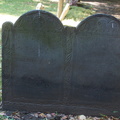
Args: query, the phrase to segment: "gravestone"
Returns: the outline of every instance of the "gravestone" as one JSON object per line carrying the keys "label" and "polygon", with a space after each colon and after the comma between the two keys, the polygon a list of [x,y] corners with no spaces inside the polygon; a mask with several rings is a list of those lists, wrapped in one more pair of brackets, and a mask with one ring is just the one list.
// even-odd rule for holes
{"label": "gravestone", "polygon": [[[76,28],[72,27],[64,27],[60,21],[53,15],[51,13],[40,10],[35,10],[22,15],[14,24],[7,22],[3,24],[2,33],[2,54],[3,58],[2,62],[3,70],[2,68],[3,91],[3,109],[7,110],[40,111],[45,112],[47,111],[52,112],[56,111],[63,112],[67,114],[71,113],[75,114],[96,115],[102,114],[119,116],[120,112],[120,33],[120,21],[113,17],[108,15],[101,14],[97,14],[89,17],[82,21]],[[115,113],[112,111],[116,111]]]}

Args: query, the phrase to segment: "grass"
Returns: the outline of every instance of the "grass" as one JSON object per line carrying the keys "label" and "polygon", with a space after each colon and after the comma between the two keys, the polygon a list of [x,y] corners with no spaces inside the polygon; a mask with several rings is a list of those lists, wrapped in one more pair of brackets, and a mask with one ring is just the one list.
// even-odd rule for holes
{"label": "grass", "polygon": [[[0,0],[0,13],[3,14],[7,14],[17,16],[23,15],[21,14],[28,12],[26,11],[34,10],[36,6],[39,2],[38,2],[31,0]],[[41,1],[45,6],[45,10],[50,12],[54,14],[56,14],[57,8],[57,4],[56,2],[52,2],[48,0],[41,0]]]}
{"label": "grass", "polygon": [[0,9],[1,7],[0,12],[2,14],[7,14],[12,15],[19,16],[24,13],[30,10],[33,10],[35,8],[36,4],[36,2],[32,2],[32,0],[0,0]]}
{"label": "grass", "polygon": [[[36,6],[39,2],[38,2],[34,0],[0,0],[0,13],[3,14],[7,14],[17,16],[23,15],[21,14],[28,12],[26,11],[34,10]],[[77,20],[81,21],[83,19],[92,14],[94,14],[94,11],[92,10],[92,6],[87,5],[89,4],[83,4],[85,5],[81,5],[80,7],[75,6],[71,7],[70,12],[69,10],[67,17],[66,15],[66,19],[72,19],[76,21]],[[53,2],[50,0],[40,0],[42,4],[46,5],[45,6],[45,10],[50,12],[56,15],[57,13],[57,7],[58,3],[57,2]],[[64,5],[65,7],[65,4]]]}
{"label": "grass", "polygon": [[86,4],[82,5],[81,7],[79,6],[80,7],[72,6],[71,7],[71,8],[66,17],[67,20],[69,17],[69,19],[73,19],[75,21],[80,21],[89,16],[95,13],[92,9],[92,5],[91,7]]}

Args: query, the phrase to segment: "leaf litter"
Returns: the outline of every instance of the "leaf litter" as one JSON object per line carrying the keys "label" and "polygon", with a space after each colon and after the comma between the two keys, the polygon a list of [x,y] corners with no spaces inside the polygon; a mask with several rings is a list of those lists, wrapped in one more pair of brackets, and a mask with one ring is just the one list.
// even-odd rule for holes
{"label": "leaf litter", "polygon": [[96,117],[81,115],[68,115],[55,112],[56,113],[50,113],[34,112],[27,112],[11,111],[0,111],[0,120],[120,120],[120,118],[118,118],[111,116],[108,117],[107,115],[100,114],[100,117]]}

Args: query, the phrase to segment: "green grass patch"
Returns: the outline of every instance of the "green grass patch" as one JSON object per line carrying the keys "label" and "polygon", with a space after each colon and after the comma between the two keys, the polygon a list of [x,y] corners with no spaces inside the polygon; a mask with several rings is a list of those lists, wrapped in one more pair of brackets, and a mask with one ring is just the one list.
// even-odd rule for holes
{"label": "green grass patch", "polygon": [[[16,16],[20,16],[25,13],[31,10],[35,10],[36,6],[39,2],[37,2],[33,0],[0,0],[0,13],[3,14],[7,14]],[[88,16],[95,13],[93,12],[95,11],[93,11],[91,6],[87,4],[81,4],[79,7],[75,6],[71,6],[71,8],[66,17],[66,19],[72,19],[76,21],[77,20],[81,21],[83,19]],[[41,0],[40,2],[45,5],[45,10],[52,13],[56,15],[57,13],[57,8],[58,4],[57,2],[53,2],[50,0]],[[65,2],[64,5],[65,7]]]}
{"label": "green grass patch", "polygon": [[80,21],[91,15],[95,13],[92,9],[92,6],[90,6],[86,4],[87,5],[83,4],[85,5],[81,4],[81,8],[79,5],[79,7],[73,6],[72,5],[66,17],[66,19],[72,19],[76,21]]}
{"label": "green grass patch", "polygon": [[32,1],[33,0],[0,0],[0,13],[4,14],[15,15],[15,16],[19,16],[28,11],[35,9],[35,7],[37,3]]}
{"label": "green grass patch", "polygon": [[[0,13],[5,14],[13,15],[15,16],[19,16],[31,10],[35,10],[36,6],[39,2],[36,2],[32,0],[0,0]],[[50,12],[54,14],[56,14],[57,10],[57,2],[52,2],[48,0],[41,0],[41,3],[45,5],[45,10]]]}

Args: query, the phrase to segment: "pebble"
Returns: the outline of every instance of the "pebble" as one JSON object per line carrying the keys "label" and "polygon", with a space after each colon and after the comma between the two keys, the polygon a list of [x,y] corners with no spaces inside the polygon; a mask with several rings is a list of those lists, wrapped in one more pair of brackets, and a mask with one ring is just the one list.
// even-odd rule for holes
{"label": "pebble", "polygon": [[37,118],[38,118],[38,114],[36,113],[32,114],[30,115]]}
{"label": "pebble", "polygon": [[99,118],[98,117],[94,117],[93,120],[99,120]]}
{"label": "pebble", "polygon": [[69,120],[75,120],[74,117],[70,117]]}
{"label": "pebble", "polygon": [[[78,116],[74,115],[70,115],[72,114],[68,115],[56,113],[43,113],[39,112],[33,113],[28,112],[30,113],[23,112],[25,113],[16,111],[14,112],[12,112],[8,111],[10,112],[1,111],[0,114],[0,120],[1,120],[1,117],[6,118],[2,120],[103,120],[103,118],[102,116],[102,119],[98,117],[94,117],[88,116],[87,117],[84,115],[76,115]],[[105,119],[106,120],[120,120],[119,118],[105,116],[104,120]]]}
{"label": "pebble", "polygon": [[43,113],[41,113],[40,112],[39,117],[45,118],[47,116]]}
{"label": "pebble", "polygon": [[78,118],[78,120],[86,120],[86,117],[83,115],[79,115]]}
{"label": "pebble", "polygon": [[51,113],[51,114],[54,118],[56,115],[55,113]]}
{"label": "pebble", "polygon": [[5,112],[0,112],[0,115],[6,115]]}
{"label": "pebble", "polygon": [[66,116],[63,116],[62,115],[61,120],[65,120],[69,117]]}
{"label": "pebble", "polygon": [[38,114],[36,113],[33,115],[37,118],[38,118]]}
{"label": "pebble", "polygon": [[48,119],[52,118],[52,115],[50,114],[46,114],[46,116]]}

